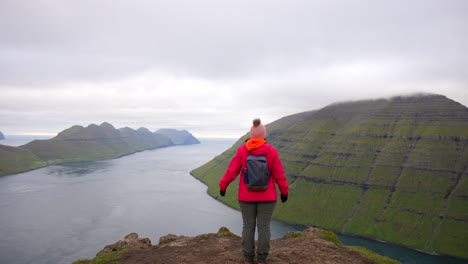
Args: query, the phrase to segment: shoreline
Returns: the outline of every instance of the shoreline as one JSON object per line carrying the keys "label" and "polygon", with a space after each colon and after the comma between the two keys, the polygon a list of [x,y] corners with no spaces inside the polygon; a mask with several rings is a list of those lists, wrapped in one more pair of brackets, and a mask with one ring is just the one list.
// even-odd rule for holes
{"label": "shoreline", "polygon": [[109,160],[120,159],[120,158],[132,155],[146,151],[155,150],[169,147],[182,146],[184,145],[169,145],[167,146],[163,146],[145,149],[126,154],[123,154],[117,157],[106,158],[98,159],[88,159],[80,160],[68,161],[52,162],[42,161],[46,164],[43,166],[38,167],[16,172],[3,175],[0,175],[0,177],[12,176],[14,175],[32,171],[50,166],[71,163],[83,162],[96,161],[104,161]]}

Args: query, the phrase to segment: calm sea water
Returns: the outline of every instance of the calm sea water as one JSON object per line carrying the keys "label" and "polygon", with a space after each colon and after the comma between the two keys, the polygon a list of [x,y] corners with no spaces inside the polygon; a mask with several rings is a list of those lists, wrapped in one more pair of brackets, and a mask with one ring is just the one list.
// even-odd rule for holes
{"label": "calm sea water", "polygon": [[[113,243],[132,232],[138,233],[140,237],[149,237],[153,244],[157,244],[159,237],[170,233],[193,236],[204,233],[215,232],[223,225],[240,236],[241,231],[241,217],[239,212],[224,205],[206,194],[206,186],[188,174],[191,170],[205,163],[232,145],[235,140],[222,140],[206,139],[199,145],[173,147],[141,152],[118,159],[103,161],[72,163],[53,166],[15,175],[0,177],[0,263],[24,264],[29,263],[68,263],[81,258],[91,258],[106,245]],[[404,263],[466,263],[461,260],[427,255],[400,247],[352,237],[339,236],[345,244],[363,245],[377,252],[399,259]],[[273,221],[272,226],[272,238],[280,238],[288,231],[303,230],[302,226]],[[23,142],[17,138],[15,145],[21,145],[28,142],[30,138],[23,137]]]}

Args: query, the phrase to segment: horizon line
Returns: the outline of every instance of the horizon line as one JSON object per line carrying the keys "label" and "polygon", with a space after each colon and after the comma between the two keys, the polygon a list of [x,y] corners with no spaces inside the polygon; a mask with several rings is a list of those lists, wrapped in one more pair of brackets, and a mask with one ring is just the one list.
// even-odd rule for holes
{"label": "horizon line", "polygon": [[[201,135],[192,134],[194,137],[199,138],[219,139],[238,139],[243,136],[234,135],[210,134],[199,134]],[[18,132],[20,133],[5,134],[4,133],[5,137],[10,136],[48,136],[53,137],[58,135],[58,133],[46,132]]]}

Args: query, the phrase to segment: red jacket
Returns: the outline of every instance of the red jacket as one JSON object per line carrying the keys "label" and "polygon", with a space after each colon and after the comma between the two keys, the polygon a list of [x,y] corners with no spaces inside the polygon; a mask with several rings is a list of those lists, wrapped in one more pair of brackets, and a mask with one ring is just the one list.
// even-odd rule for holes
{"label": "red jacket", "polygon": [[[278,154],[275,148],[262,139],[252,138],[245,144],[239,147],[235,155],[232,159],[224,175],[219,182],[220,190],[225,191],[230,183],[240,175],[240,178],[238,192],[238,200],[246,202],[261,201],[277,201],[277,194],[275,184],[277,184],[282,195],[288,195],[288,186],[283,167]],[[263,155],[266,157],[270,174],[269,187],[264,191],[249,191],[244,181],[243,168],[246,168],[246,159],[248,155],[247,145],[250,149],[251,154],[256,155]]]}

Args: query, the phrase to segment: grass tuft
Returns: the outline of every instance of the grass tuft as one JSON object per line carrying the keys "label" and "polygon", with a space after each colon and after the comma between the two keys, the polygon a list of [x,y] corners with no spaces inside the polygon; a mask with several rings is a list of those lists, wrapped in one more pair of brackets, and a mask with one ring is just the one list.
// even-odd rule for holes
{"label": "grass tuft", "polygon": [[388,257],[383,256],[376,253],[363,247],[357,246],[346,246],[366,257],[374,261],[378,264],[401,264],[399,261],[392,259]]}

